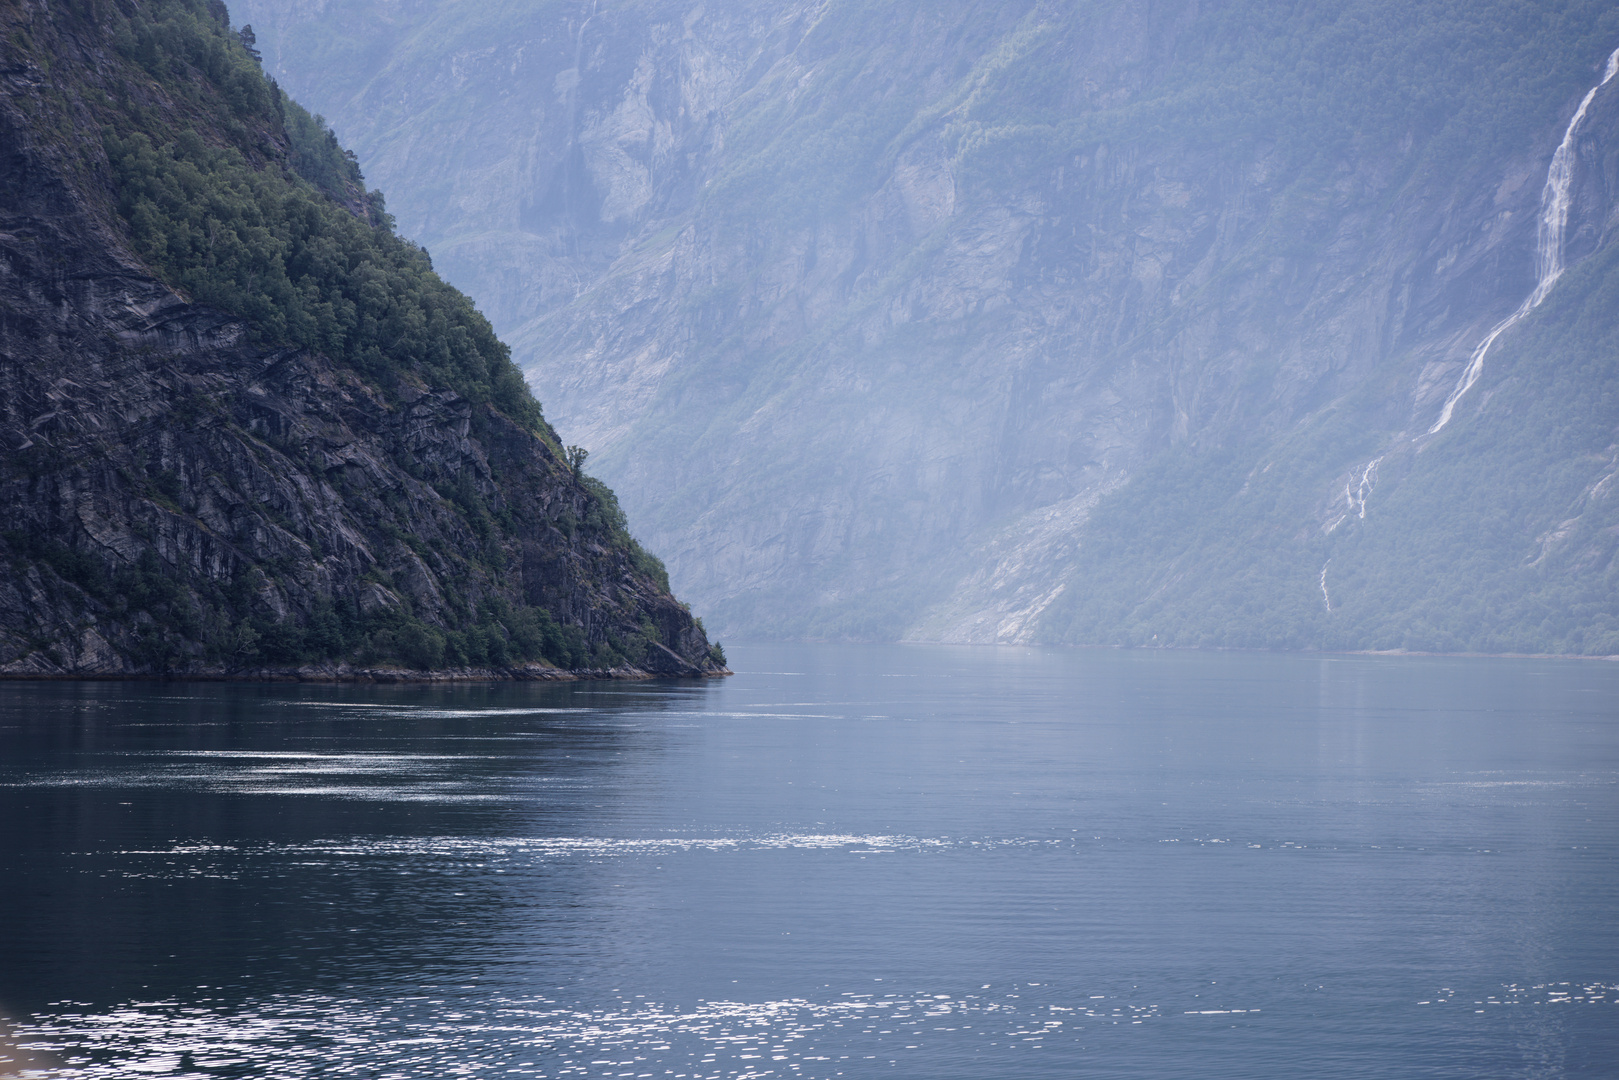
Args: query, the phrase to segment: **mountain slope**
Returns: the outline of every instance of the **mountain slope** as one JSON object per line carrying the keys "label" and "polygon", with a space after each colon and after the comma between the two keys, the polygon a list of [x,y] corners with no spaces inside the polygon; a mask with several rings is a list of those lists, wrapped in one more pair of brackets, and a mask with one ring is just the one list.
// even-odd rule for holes
{"label": "mountain slope", "polygon": [[273,670],[332,676],[393,667],[545,677],[565,668],[697,675],[722,670],[700,627],[668,592],[661,566],[630,539],[612,493],[565,462],[557,439],[484,319],[434,274],[424,251],[392,235],[385,210],[332,137],[263,76],[217,2],[137,0],[124,3],[15,3],[0,11],[0,268],[0,505],[0,670],[9,675],[221,674]]}
{"label": "mountain slope", "polygon": [[[404,231],[434,243],[454,279],[485,290],[518,358],[669,560],[673,577],[729,635],[1609,652],[1606,556],[1535,560],[1587,489],[1599,493],[1619,417],[1600,385],[1601,313],[1561,324],[1552,300],[1506,335],[1444,431],[1427,436],[1479,341],[1534,289],[1538,202],[1557,141],[1619,39],[1619,12],[1587,0],[1481,3],[974,3],[671,3],[346,5],[342,11],[248,0],[236,12],[256,25],[277,73],[329,114],[380,176],[423,178],[434,197],[397,207]],[[1595,95],[1579,135],[1563,292],[1606,289],[1619,83]],[[316,65],[304,46],[322,39],[331,51]],[[1478,518],[1483,492],[1503,514]]]}

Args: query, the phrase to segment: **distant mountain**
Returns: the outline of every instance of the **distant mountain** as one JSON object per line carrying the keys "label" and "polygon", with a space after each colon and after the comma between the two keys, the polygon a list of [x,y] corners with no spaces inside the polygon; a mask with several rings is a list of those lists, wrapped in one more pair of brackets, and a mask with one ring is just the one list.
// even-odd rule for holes
{"label": "distant mountain", "polygon": [[392,190],[401,231],[432,246],[448,276],[481,297],[562,429],[589,448],[674,580],[730,636],[1619,654],[1619,253],[1619,79],[1595,91],[1564,152],[1567,216],[1554,238],[1565,272],[1469,373],[1478,346],[1536,291],[1543,275],[1543,199],[1554,156],[1619,41],[1619,9],[1601,0],[1417,0],[923,3],[918,0],[583,0],[566,3],[241,0],[233,17],[254,24],[268,68],[331,121]]}
{"label": "distant mountain", "polygon": [[249,675],[394,678],[409,670],[546,679],[566,670],[616,675],[721,673],[724,658],[669,590],[662,565],[633,542],[613,494],[567,454],[486,320],[433,272],[427,252],[393,234],[390,216],[333,135],[270,82],[218,0],[21,0],[0,7],[0,605],[0,676]]}

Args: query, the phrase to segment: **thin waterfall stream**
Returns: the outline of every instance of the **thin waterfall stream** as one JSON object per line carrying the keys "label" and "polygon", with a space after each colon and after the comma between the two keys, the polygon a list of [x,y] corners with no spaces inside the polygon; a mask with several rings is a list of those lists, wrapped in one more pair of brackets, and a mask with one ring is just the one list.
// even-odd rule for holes
{"label": "thin waterfall stream", "polygon": [[1473,387],[1482,373],[1485,357],[1497,339],[1541,303],[1563,273],[1563,242],[1569,211],[1569,199],[1573,170],[1575,136],[1597,92],[1619,73],[1619,47],[1610,54],[1602,80],[1587,92],[1572,118],[1552,159],[1542,196],[1541,211],[1537,232],[1537,283],[1533,291],[1513,313],[1490,331],[1475,349],[1459,381],[1446,400],[1439,417],[1427,434],[1435,434],[1447,425],[1459,400]]}

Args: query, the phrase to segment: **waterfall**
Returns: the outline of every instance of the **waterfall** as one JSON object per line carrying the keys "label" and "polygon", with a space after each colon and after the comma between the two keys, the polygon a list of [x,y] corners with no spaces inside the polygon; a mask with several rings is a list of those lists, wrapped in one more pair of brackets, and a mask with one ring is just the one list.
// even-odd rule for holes
{"label": "waterfall", "polygon": [[1346,493],[1349,497],[1349,502],[1351,511],[1355,510],[1358,501],[1358,517],[1362,520],[1366,518],[1367,498],[1377,482],[1377,468],[1384,456],[1379,456],[1368,463],[1365,467],[1356,493],[1350,494],[1346,485]]}
{"label": "waterfall", "polygon": [[1457,402],[1475,384],[1482,372],[1485,356],[1499,336],[1521,320],[1544,300],[1563,272],[1563,240],[1569,212],[1569,196],[1573,174],[1575,135],[1596,93],[1619,73],[1619,49],[1615,49],[1608,59],[1603,79],[1587,92],[1571,120],[1552,159],[1543,191],[1537,233],[1537,285],[1515,312],[1491,330],[1475,349],[1459,381],[1446,400],[1438,420],[1429,430],[1430,435],[1439,432],[1450,420]]}

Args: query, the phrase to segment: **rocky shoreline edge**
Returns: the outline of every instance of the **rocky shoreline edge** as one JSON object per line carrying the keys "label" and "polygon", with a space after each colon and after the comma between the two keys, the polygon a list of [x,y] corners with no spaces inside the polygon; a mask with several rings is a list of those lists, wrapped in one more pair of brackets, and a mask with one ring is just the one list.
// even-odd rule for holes
{"label": "rocky shoreline edge", "polygon": [[309,664],[292,667],[272,667],[245,669],[206,668],[160,673],[109,672],[105,673],[55,673],[39,671],[0,672],[0,682],[43,681],[101,681],[248,682],[293,683],[314,682],[363,684],[481,682],[546,682],[662,679],[667,678],[719,678],[735,674],[729,668],[695,669],[678,672],[653,672],[629,666],[611,668],[563,669],[540,664],[530,664],[509,668],[467,668],[424,671],[397,667],[362,667],[346,664]]}

